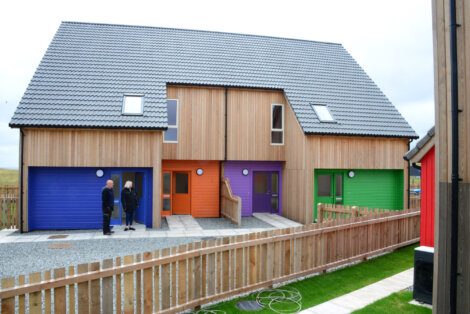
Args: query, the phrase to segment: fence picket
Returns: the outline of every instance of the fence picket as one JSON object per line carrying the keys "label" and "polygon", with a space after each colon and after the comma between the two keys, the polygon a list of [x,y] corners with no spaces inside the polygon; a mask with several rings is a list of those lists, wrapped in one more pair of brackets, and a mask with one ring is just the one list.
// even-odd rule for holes
{"label": "fence picket", "polygon": [[[42,313],[42,293],[41,291],[37,291],[29,294],[29,312],[32,314],[38,314]],[[37,283],[41,281],[41,274],[40,272],[36,272],[29,275],[29,283],[32,284]]]}
{"label": "fence picket", "polygon": [[[5,313],[9,314],[10,313],[15,313],[15,297],[10,297],[12,298],[7,298],[2,300],[1,305],[1,313]],[[10,288],[15,286],[15,278],[3,278],[1,282],[2,289]]]}
{"label": "fence picket", "polygon": [[[65,313],[66,311],[66,304],[67,306],[66,297],[66,291],[65,286],[57,288],[54,288],[54,312],[57,313]],[[64,277],[65,277],[65,268],[59,268],[54,270],[54,279],[60,279]],[[99,294],[99,289],[98,292]]]}
{"label": "fence picket", "polygon": [[[52,299],[51,294],[51,289],[45,289],[44,294],[44,310],[45,314],[49,314],[52,313],[51,302]],[[48,280],[51,279],[51,270],[50,272],[49,270],[44,272],[44,280]]]}
{"label": "fence picket", "polygon": [[[102,294],[102,306],[103,312],[104,314],[108,314],[113,313],[113,276],[103,277],[102,284],[103,289]],[[111,259],[107,259],[103,261],[102,265],[102,269],[109,269],[113,267],[113,260]]]}
{"label": "fence picket", "polygon": [[[124,273],[124,313],[127,314],[134,313],[134,305],[135,297],[134,292],[135,294],[134,285],[134,273],[132,272],[128,272]],[[134,256],[130,255],[126,256],[123,257],[124,265],[129,265],[133,263],[134,263]]]}
{"label": "fence picket", "polygon": [[[143,270],[143,314],[152,313],[153,309],[153,286],[152,279],[154,275],[153,274],[153,269],[152,267],[148,267]],[[148,261],[152,259],[152,253],[150,252],[145,252],[143,255],[143,261]]]}
{"label": "fence picket", "polygon": [[[89,285],[88,280],[84,282],[78,283],[78,313],[81,314],[88,314],[90,310],[89,295]],[[77,268],[77,273],[79,274],[83,274],[88,272],[88,264],[80,264]]]}

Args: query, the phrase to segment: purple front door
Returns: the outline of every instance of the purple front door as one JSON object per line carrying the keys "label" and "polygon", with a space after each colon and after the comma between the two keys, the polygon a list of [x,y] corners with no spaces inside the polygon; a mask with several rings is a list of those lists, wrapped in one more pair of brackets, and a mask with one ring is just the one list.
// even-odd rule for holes
{"label": "purple front door", "polygon": [[261,212],[278,213],[279,209],[279,172],[255,171],[253,174],[253,212]]}

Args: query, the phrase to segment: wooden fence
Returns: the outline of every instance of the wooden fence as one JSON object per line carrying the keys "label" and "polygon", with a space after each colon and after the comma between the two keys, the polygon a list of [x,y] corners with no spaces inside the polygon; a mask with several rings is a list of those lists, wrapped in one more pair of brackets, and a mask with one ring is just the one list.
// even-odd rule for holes
{"label": "wooden fence", "polygon": [[323,204],[319,203],[317,206],[318,218],[319,223],[330,221],[338,219],[342,219],[356,217],[363,217],[374,213],[395,212],[398,210],[375,208],[361,207],[355,206],[346,206],[334,204]]}
{"label": "wooden fence", "polygon": [[2,186],[4,187],[0,187],[0,229],[10,228],[15,229],[17,228],[17,221],[18,217],[17,212],[19,197],[18,187]]}
{"label": "wooden fence", "polygon": [[224,178],[221,183],[221,215],[229,219],[233,223],[241,227],[241,197],[233,195],[231,188],[230,183],[228,178]]}
{"label": "wooden fence", "polygon": [[410,208],[419,209],[421,208],[421,197],[419,196],[410,196]]}
{"label": "wooden fence", "polygon": [[203,241],[112,260],[63,268],[3,280],[0,295],[2,314],[17,312],[41,313],[43,305],[46,312],[65,313],[113,313],[142,313],[173,313],[195,308],[201,305],[231,297],[354,262],[419,241],[420,211],[405,210],[392,212],[374,213],[364,217],[337,220],[321,224],[312,224],[295,228],[275,230]]}

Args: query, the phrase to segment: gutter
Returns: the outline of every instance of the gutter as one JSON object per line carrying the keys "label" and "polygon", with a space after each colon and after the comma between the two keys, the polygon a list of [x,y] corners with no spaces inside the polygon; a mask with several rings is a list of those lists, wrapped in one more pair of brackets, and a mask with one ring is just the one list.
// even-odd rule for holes
{"label": "gutter", "polygon": [[24,165],[23,159],[24,160],[23,156],[24,148],[24,133],[22,128],[20,128],[20,165],[19,163],[20,169],[20,175],[19,182],[20,180],[19,191],[20,191],[19,196],[19,204],[20,204],[19,208],[20,212],[19,215],[20,233],[23,233],[23,208],[24,208],[23,204],[24,196],[23,198],[24,190],[24,184],[23,186],[24,178],[24,173],[23,169]]}
{"label": "gutter", "polygon": [[[407,160],[407,169],[408,167],[407,176],[408,183],[407,192],[407,207],[409,210],[411,203],[410,199],[411,183],[411,174],[410,176],[411,169],[410,162],[411,161]],[[410,145],[413,140],[411,138],[408,142],[408,152],[410,149]],[[407,159],[405,158],[404,158],[405,160]]]}
{"label": "gutter", "polygon": [[451,85],[451,170],[451,222],[450,255],[450,304],[449,309],[452,314],[457,313],[457,278],[460,274],[458,272],[458,215],[459,205],[458,201],[459,195],[459,171],[458,167],[459,163],[459,137],[458,128],[459,124],[458,92],[457,35],[457,27],[458,27],[456,15],[456,0],[450,0],[449,6],[450,16],[450,51],[451,71],[450,75]]}

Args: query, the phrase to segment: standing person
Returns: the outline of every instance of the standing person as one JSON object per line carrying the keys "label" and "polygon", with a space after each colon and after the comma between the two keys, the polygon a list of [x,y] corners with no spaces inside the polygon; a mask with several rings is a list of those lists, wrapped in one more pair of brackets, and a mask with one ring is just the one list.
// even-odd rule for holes
{"label": "standing person", "polygon": [[121,193],[121,203],[126,214],[126,226],[124,231],[132,230],[136,231],[132,226],[133,219],[135,210],[137,209],[138,205],[137,193],[133,187],[133,183],[130,181],[126,181],[124,188]]}
{"label": "standing person", "polygon": [[114,232],[110,230],[110,222],[111,216],[114,206],[114,197],[113,182],[112,180],[108,180],[106,181],[106,185],[102,190],[102,202],[103,224],[103,234],[106,235],[110,235]]}

